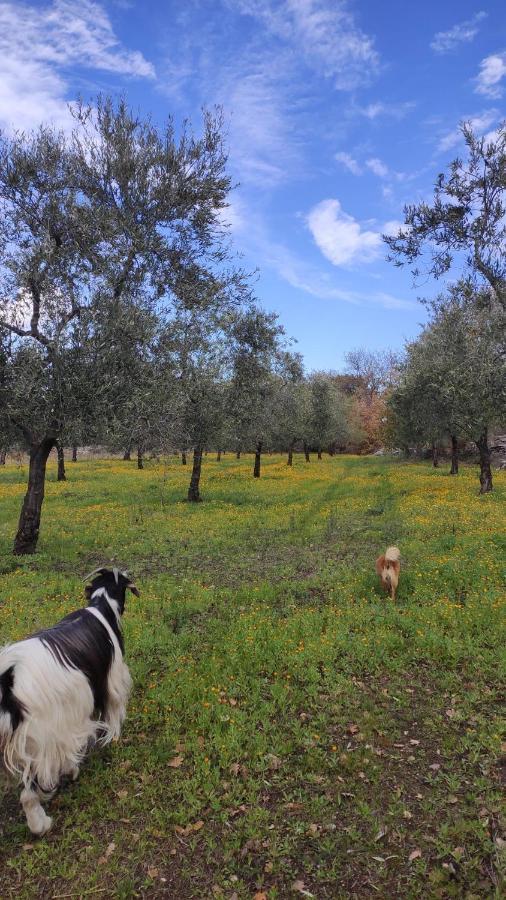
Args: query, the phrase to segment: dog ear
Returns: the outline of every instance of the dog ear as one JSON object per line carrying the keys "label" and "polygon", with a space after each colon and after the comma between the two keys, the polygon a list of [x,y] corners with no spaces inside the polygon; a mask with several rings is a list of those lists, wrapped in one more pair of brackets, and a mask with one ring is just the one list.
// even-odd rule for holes
{"label": "dog ear", "polygon": [[140,592],[136,585],[130,582],[127,586],[135,596],[140,597]]}

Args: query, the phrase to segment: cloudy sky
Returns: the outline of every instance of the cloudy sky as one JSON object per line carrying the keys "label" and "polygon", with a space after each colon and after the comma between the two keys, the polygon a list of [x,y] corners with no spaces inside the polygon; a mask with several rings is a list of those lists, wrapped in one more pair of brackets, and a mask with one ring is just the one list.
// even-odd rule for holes
{"label": "cloudy sky", "polygon": [[504,0],[443,0],[410,3],[405,0],[117,0],[53,0],[49,2],[0,2],[0,126],[5,129],[34,127],[42,119],[68,125],[67,103],[78,95],[91,99],[99,90],[124,95],[135,106],[161,120],[171,112],[178,120],[189,115],[197,125],[202,105],[221,104],[225,111],[232,174],[240,184],[233,194],[229,215],[235,245],[246,267],[259,269],[257,293],[265,308],[277,311],[288,333],[296,338],[309,368],[340,368],[347,349],[397,347],[416,334],[424,313],[416,299],[436,290],[430,280],[413,287],[409,273],[387,263],[380,233],[397,228],[405,204],[429,195],[436,176],[462,149],[458,122],[471,119],[479,133],[491,133],[504,116],[506,81],[506,20]]}

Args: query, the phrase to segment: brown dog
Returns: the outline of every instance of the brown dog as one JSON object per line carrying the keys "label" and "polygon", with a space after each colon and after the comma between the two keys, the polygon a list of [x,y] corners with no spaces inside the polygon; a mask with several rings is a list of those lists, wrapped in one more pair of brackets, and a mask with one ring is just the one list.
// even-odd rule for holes
{"label": "brown dog", "polygon": [[381,555],[376,561],[376,572],[380,579],[384,589],[388,592],[394,601],[399,580],[400,568],[400,552],[397,547],[393,546],[386,549],[385,555]]}

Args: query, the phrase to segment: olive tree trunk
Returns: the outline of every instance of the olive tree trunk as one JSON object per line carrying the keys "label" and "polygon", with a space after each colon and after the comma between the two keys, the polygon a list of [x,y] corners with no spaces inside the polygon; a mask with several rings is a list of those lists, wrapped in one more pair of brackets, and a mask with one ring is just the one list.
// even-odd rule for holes
{"label": "olive tree trunk", "polygon": [[236,452],[236,459],[239,460],[240,460],[241,456],[241,451],[239,448]]}
{"label": "olive tree trunk", "polygon": [[304,448],[305,460],[306,462],[310,462],[310,457],[308,445],[307,445],[305,441],[303,447]]}
{"label": "olive tree trunk", "polygon": [[137,467],[138,469],[142,469],[144,468],[143,459],[143,450],[140,444],[137,448]]}
{"label": "olive tree trunk", "polygon": [[129,445],[125,450],[124,452],[123,459],[125,461],[130,461],[131,457],[131,445]]}
{"label": "olive tree trunk", "polygon": [[256,478],[260,477],[261,471],[261,462],[262,442],[258,441],[256,446],[255,455],[254,471],[253,474]]}
{"label": "olive tree trunk", "polygon": [[455,435],[451,435],[451,466],[450,475],[457,475],[459,470],[458,447],[458,440]]}
{"label": "olive tree trunk", "polygon": [[187,465],[187,458],[186,449],[183,449],[181,452],[181,461],[182,465]]}
{"label": "olive tree trunk", "polygon": [[318,460],[322,460],[322,452],[321,447],[318,447],[317,456]]}
{"label": "olive tree trunk", "polygon": [[476,443],[478,448],[480,461],[480,494],[484,494],[493,490],[491,464],[490,449],[488,443],[488,430],[485,428]]}
{"label": "olive tree trunk", "polygon": [[436,443],[434,442],[433,442],[431,447],[431,451],[433,467],[438,467],[439,465],[438,447]]}
{"label": "olive tree trunk", "polygon": [[72,454],[71,461],[73,462],[77,462],[77,452],[78,448],[77,445],[73,445],[72,448]]}
{"label": "olive tree trunk", "polygon": [[217,453],[216,461],[219,462],[221,461],[222,453],[222,451],[220,450],[218,450]]}
{"label": "olive tree trunk", "polygon": [[56,442],[55,446],[57,451],[57,481],[66,481],[64,449],[60,442]]}
{"label": "olive tree trunk", "polygon": [[200,502],[201,500],[199,489],[203,450],[199,445],[194,448],[193,459],[193,464],[191,478],[188,493],[188,502]]}
{"label": "olive tree trunk", "polygon": [[30,453],[28,485],[22,507],[13,549],[14,555],[26,555],[35,553],[37,543],[39,535],[41,512],[44,495],[47,460],[51,451],[55,444],[55,437],[45,437],[41,442],[31,445]]}
{"label": "olive tree trunk", "polygon": [[5,465],[6,461],[6,453],[7,453],[6,449],[1,449],[0,452],[0,465]]}

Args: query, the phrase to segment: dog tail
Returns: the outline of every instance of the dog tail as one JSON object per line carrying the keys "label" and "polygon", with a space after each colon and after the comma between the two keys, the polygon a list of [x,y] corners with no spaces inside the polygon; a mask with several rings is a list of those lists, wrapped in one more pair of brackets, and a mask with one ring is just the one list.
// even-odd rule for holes
{"label": "dog tail", "polygon": [[387,548],[384,556],[385,562],[399,563],[400,559],[400,551],[396,546],[392,546]]}

